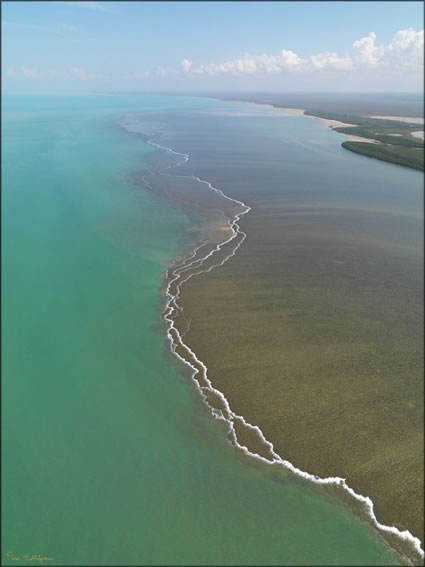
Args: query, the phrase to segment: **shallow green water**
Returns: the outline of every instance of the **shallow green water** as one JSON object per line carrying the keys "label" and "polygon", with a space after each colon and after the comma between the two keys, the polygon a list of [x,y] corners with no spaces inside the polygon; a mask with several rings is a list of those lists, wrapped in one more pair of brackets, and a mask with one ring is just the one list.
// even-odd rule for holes
{"label": "shallow green water", "polygon": [[3,110],[2,217],[3,287],[3,564],[27,564],[24,555],[38,554],[51,558],[54,565],[179,564],[395,564],[394,559],[371,531],[347,509],[319,489],[278,469],[244,457],[227,445],[224,426],[209,416],[185,372],[168,353],[160,317],[163,299],[159,291],[167,264],[179,253],[182,239],[193,223],[181,211],[129,182],[130,172],[141,167],[153,148],[113,126],[115,120],[128,111],[176,110],[214,103],[190,99],[111,97],[5,98]]}

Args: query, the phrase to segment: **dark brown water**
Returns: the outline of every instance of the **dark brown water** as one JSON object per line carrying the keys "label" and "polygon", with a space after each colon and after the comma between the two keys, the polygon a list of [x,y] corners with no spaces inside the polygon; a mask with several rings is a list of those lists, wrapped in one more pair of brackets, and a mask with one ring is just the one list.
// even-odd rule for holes
{"label": "dark brown water", "polygon": [[308,118],[284,116],[276,111],[257,111],[249,105],[227,103],[227,107],[205,114],[187,114],[183,118],[165,117],[167,125],[159,139],[162,144],[190,155],[190,160],[175,174],[194,174],[253,207],[240,223],[248,238],[235,256],[221,268],[190,280],[182,290],[182,303],[192,326],[184,339],[208,367],[212,383],[227,396],[234,411],[260,427],[280,455],[303,469],[323,477],[341,475],[358,492],[372,498],[380,522],[423,536],[423,306],[423,173],[349,154],[340,145],[343,138]]}

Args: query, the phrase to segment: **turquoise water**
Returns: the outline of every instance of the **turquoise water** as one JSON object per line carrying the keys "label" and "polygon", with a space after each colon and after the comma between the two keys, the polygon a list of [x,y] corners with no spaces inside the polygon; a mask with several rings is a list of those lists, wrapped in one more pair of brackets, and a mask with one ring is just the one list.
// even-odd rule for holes
{"label": "turquoise water", "polygon": [[209,417],[185,371],[169,354],[160,315],[164,299],[160,291],[167,265],[178,253],[193,223],[182,211],[130,182],[131,172],[142,169],[154,148],[113,126],[125,112],[173,111],[214,104],[203,99],[93,96],[89,97],[5,98],[3,102],[2,162],[3,344],[3,564],[28,564],[24,554],[49,557],[54,565],[219,564],[347,564],[397,564],[385,546],[348,509],[315,486],[238,453],[226,442],[224,425]]}

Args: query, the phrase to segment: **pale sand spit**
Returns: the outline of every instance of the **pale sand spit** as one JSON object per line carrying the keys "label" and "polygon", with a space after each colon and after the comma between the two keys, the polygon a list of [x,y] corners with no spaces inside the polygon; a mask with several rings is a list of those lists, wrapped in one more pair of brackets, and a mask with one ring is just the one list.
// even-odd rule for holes
{"label": "pale sand spit", "polygon": [[[310,118],[316,119],[322,122],[328,127],[333,130],[338,127],[355,127],[355,124],[351,124],[345,123],[335,120],[330,119],[326,119],[319,117],[311,115],[306,115],[304,109],[282,108],[287,113],[295,115],[301,115]],[[337,133],[341,134],[354,141],[364,142],[371,143],[380,143],[376,140],[375,140],[354,135],[350,135],[337,132]]]}
{"label": "pale sand spit", "polygon": [[285,112],[285,114],[290,114],[300,116],[304,116],[308,118],[311,118],[319,120],[324,123],[331,128],[336,127],[353,127],[356,125],[341,122],[336,120],[328,119],[323,118],[311,115],[305,115],[305,109],[291,108],[279,108]]}
{"label": "pale sand spit", "polygon": [[424,118],[416,117],[411,117],[391,116],[376,115],[367,117],[371,118],[388,120],[392,120],[405,122],[419,124],[424,124]]}
{"label": "pale sand spit", "polygon": [[[295,115],[304,115],[305,111],[305,109],[295,108],[282,108],[280,109],[286,112],[284,113]],[[267,106],[271,106],[273,105],[269,105]],[[274,108],[276,108],[275,106]]]}
{"label": "pale sand spit", "polygon": [[354,124],[344,123],[336,120],[328,119],[320,118],[322,117],[311,116],[311,118],[314,118],[319,120],[326,124],[326,125],[332,129],[334,128],[341,127],[353,127],[357,126]]}
{"label": "pale sand spit", "polygon": [[348,138],[353,141],[363,142],[370,143],[379,144],[380,142],[376,140],[370,138],[366,138],[354,135],[351,135],[340,133]]}

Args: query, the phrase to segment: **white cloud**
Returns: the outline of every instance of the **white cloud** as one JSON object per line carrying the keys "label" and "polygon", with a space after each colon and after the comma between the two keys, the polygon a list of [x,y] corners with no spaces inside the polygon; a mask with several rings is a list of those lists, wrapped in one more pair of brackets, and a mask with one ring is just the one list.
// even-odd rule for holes
{"label": "white cloud", "polygon": [[189,72],[192,66],[192,61],[191,61],[187,59],[183,59],[180,64],[183,72]]}
{"label": "white cloud", "polygon": [[353,70],[354,66],[353,62],[351,58],[346,56],[344,57],[340,57],[334,52],[327,52],[319,54],[310,56],[310,65],[313,70],[329,69],[336,70]]}
{"label": "white cloud", "polygon": [[[377,44],[376,34],[372,31],[366,36],[354,42],[350,51],[344,54],[338,54],[333,51],[322,52],[303,57],[288,49],[283,49],[277,54],[253,54],[246,53],[239,58],[217,63],[201,63],[196,65],[188,58],[183,59],[178,66],[171,68],[159,67],[155,69],[132,72],[119,79],[124,80],[162,80],[166,78],[194,77],[241,76],[249,77],[280,76],[318,74],[326,71],[339,72],[373,71],[392,72],[396,78],[404,71],[413,72],[415,77],[420,80],[423,67],[424,30],[416,31],[411,27],[397,32],[387,45]],[[47,79],[80,81],[105,79],[105,77],[92,72],[88,74],[81,68],[76,66],[68,69],[41,69],[37,66],[27,66],[7,68],[5,77],[18,79],[37,80]],[[57,24],[57,29],[75,33],[78,29],[64,24]],[[353,73],[353,79],[359,76]],[[69,2],[73,5],[80,2]],[[373,75],[379,77],[379,72]]]}
{"label": "white cloud", "polygon": [[291,71],[297,69],[301,63],[300,59],[296,54],[291,51],[282,50],[280,54],[276,56],[269,56],[265,54],[261,55],[251,55],[247,53],[242,57],[238,59],[218,64],[213,63],[207,64],[202,64],[196,68],[192,68],[192,72],[196,74],[216,75],[221,73],[234,74],[251,74],[264,72],[267,73],[273,73],[280,72],[284,70]]}
{"label": "white cloud", "polygon": [[340,56],[335,52],[326,52],[314,54],[302,59],[294,51],[282,49],[278,55],[251,55],[247,53],[240,58],[220,63],[201,64],[195,67],[188,58],[181,61],[180,66],[186,74],[213,76],[225,74],[236,75],[263,74],[293,72],[310,72],[327,70],[338,71],[350,71],[366,69],[373,67],[398,70],[409,69],[420,69],[423,65],[424,30],[416,32],[412,27],[406,30],[399,30],[388,45],[375,45],[376,35],[373,31],[366,36],[354,42],[352,53]]}
{"label": "white cloud", "polygon": [[405,50],[412,46],[422,48],[424,40],[424,31],[415,32],[412,27],[406,30],[401,30],[397,32],[392,41],[390,45],[392,49],[398,49]]}
{"label": "white cloud", "polygon": [[375,46],[376,35],[374,32],[370,32],[367,36],[362,38],[358,40],[353,43],[353,47],[357,50],[357,54],[353,56],[355,61],[356,59],[358,65],[359,63],[363,63],[367,65],[374,65],[378,63],[379,59],[383,53],[383,48],[381,47],[379,48]]}
{"label": "white cloud", "polygon": [[413,68],[423,66],[424,48],[424,30],[416,32],[411,28],[405,30],[401,30],[395,34],[394,38],[385,51],[383,58],[383,63],[387,65],[399,68],[404,67]]}
{"label": "white cloud", "polygon": [[416,32],[412,27],[408,29],[398,31],[388,45],[375,46],[376,35],[372,32],[366,37],[358,41],[354,42],[353,46],[358,52],[352,57],[358,67],[362,65],[366,67],[380,67],[398,70],[418,68],[423,65],[424,30]]}

